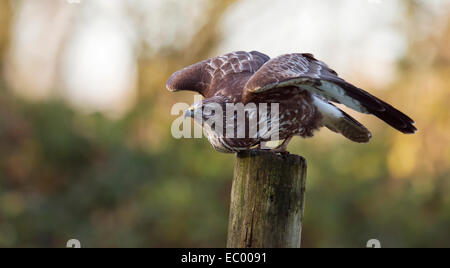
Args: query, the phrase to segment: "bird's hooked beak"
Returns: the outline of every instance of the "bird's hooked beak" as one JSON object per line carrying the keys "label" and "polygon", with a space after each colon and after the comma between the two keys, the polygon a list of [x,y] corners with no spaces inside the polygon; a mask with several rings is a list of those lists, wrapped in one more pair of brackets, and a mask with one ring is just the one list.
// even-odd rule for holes
{"label": "bird's hooked beak", "polygon": [[184,118],[190,117],[193,118],[194,116],[194,112],[195,108],[196,107],[192,106],[190,107],[185,111]]}

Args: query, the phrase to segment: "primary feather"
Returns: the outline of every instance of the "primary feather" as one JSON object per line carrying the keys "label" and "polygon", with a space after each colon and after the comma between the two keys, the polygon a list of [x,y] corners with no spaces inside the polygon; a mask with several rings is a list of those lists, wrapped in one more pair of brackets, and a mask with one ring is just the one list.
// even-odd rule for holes
{"label": "primary feather", "polygon": [[288,54],[272,59],[259,69],[247,82],[245,86],[245,90],[248,95],[253,94],[262,93],[271,90],[282,90],[287,87],[294,86],[302,88],[327,99],[327,100],[343,104],[350,108],[363,113],[373,114],[396,129],[404,133],[409,134],[415,133],[417,130],[414,126],[414,121],[406,115],[390,105],[367,92],[352,85],[339,77],[335,71],[331,69],[324,63],[316,59],[310,54],[297,54]]}

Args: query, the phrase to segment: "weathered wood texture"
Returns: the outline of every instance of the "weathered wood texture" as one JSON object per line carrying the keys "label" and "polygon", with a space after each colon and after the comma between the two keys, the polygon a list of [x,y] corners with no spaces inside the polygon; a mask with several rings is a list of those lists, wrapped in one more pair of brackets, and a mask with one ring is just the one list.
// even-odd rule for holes
{"label": "weathered wood texture", "polygon": [[269,152],[257,151],[251,151],[238,154],[236,161],[232,189],[228,233],[227,247],[232,248],[299,248],[301,243],[301,235],[305,195],[306,173],[307,166],[304,158],[294,155],[284,156]]}

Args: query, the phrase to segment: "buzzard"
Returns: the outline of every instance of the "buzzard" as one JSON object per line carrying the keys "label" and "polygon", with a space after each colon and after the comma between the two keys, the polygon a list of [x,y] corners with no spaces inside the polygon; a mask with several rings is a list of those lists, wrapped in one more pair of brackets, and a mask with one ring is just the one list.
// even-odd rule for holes
{"label": "buzzard", "polygon": [[[250,52],[238,51],[202,61],[174,73],[169,79],[166,86],[171,91],[189,90],[197,92],[205,98],[200,102],[196,103],[187,110],[185,115],[193,117],[195,121],[204,127],[207,138],[216,150],[229,153],[249,150],[255,148],[261,147],[261,144],[271,139],[259,132],[256,136],[248,135],[253,126],[246,125],[241,129],[233,129],[234,133],[245,132],[244,136],[235,136],[223,135],[226,123],[223,127],[216,127],[210,124],[206,129],[207,122],[214,113],[204,113],[205,109],[219,106],[224,109],[230,104],[236,104],[241,103],[245,105],[253,103],[257,106],[264,103],[269,104],[278,104],[278,110],[279,116],[275,118],[267,117],[272,124],[278,123],[279,140],[283,143],[272,150],[278,152],[286,152],[286,147],[292,136],[312,137],[315,131],[324,126],[333,131],[340,134],[354,142],[365,143],[369,141],[372,136],[369,130],[356,120],[333,104],[338,103],[362,113],[374,115],[402,133],[413,135],[417,130],[412,119],[389,104],[340,78],[336,72],[328,67],[325,63],[314,58],[313,54],[301,53],[287,54],[271,59],[265,54],[255,51]],[[258,127],[264,115],[257,111],[251,111],[245,110],[245,119],[248,123],[252,117],[258,118],[257,123],[253,128]],[[235,123],[236,114],[231,122]]]}

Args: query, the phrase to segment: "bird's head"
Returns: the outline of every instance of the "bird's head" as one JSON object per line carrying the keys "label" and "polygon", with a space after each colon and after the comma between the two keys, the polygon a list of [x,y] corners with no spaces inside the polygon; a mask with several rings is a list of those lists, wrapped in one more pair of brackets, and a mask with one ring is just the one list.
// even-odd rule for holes
{"label": "bird's head", "polygon": [[[185,118],[189,117],[191,118],[195,118],[196,104],[191,105],[185,112],[184,115]],[[198,111],[198,108],[197,109]]]}
{"label": "bird's head", "polygon": [[184,116],[186,118],[190,118],[194,119],[195,122],[200,123],[203,121],[201,120],[207,120],[207,114],[204,114],[205,107],[205,103],[202,101],[198,101],[193,104],[185,111]]}
{"label": "bird's head", "polygon": [[189,107],[185,112],[184,116],[185,118],[189,117],[194,119],[194,122],[198,123],[203,128],[204,124],[211,125],[218,120],[222,120],[225,113],[226,100],[220,96],[210,98],[206,99],[196,102]]}

